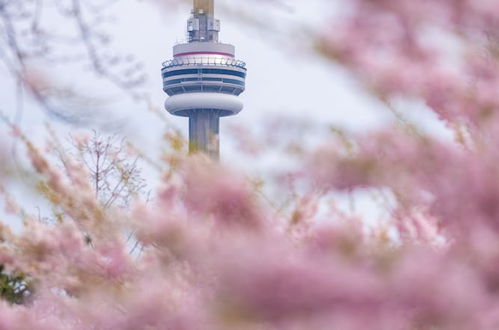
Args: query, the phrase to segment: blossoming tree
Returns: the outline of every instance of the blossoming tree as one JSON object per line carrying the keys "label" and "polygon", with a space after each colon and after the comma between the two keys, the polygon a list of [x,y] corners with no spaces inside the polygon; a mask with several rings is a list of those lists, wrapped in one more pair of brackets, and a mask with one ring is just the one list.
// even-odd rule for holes
{"label": "blossoming tree", "polygon": [[[106,207],[96,196],[90,174],[81,162],[68,160],[64,172],[59,171],[29,139],[19,134],[49,202],[65,213],[64,219],[54,223],[44,223],[25,215],[25,229],[17,233],[4,224],[0,229],[0,263],[7,274],[22,274],[29,285],[23,300],[0,302],[0,329],[220,329],[319,329],[499,329],[499,152],[497,146],[499,127],[497,92],[499,85],[498,31],[499,1],[352,0],[347,3],[348,10],[316,40],[322,55],[345,66],[377,97],[388,105],[399,99],[423,102],[455,134],[452,142],[424,135],[408,125],[390,127],[353,138],[347,142],[333,139],[303,157],[301,170],[285,174],[302,187],[291,212],[276,212],[263,201],[254,186],[246,177],[199,157],[183,157],[178,150],[164,159],[170,160],[163,170],[163,181],[154,203],[135,202],[131,209]],[[368,226],[362,218],[344,214],[324,197],[332,193],[370,189],[392,196],[382,225]]]}

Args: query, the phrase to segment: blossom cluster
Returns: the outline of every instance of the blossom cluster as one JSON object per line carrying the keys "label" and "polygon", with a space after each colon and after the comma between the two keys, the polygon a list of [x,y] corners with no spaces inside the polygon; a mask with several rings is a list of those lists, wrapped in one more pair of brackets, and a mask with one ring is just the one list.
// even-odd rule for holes
{"label": "blossom cluster", "polygon": [[[23,231],[14,231],[5,224],[0,226],[0,262],[3,271],[21,278],[27,285],[21,303],[0,302],[0,329],[102,329],[241,330],[480,329],[499,329],[499,180],[497,139],[499,124],[496,92],[499,86],[496,21],[499,17],[499,0],[420,0],[349,0],[347,12],[319,39],[321,54],[342,64],[363,81],[371,92],[389,105],[393,99],[423,100],[455,135],[455,141],[441,141],[406,127],[390,127],[353,138],[348,144],[329,141],[303,157],[300,168],[281,174],[300,186],[291,207],[282,211],[270,206],[249,178],[200,156],[184,157],[176,153],[165,158],[169,165],[153,202],[133,202],[130,209],[109,207],[98,200],[84,165],[69,159],[63,172],[51,163],[39,149],[18,131],[17,138],[23,141],[33,166],[39,177],[38,189],[62,215],[47,223],[25,214]],[[368,226],[362,216],[341,212],[329,197],[339,192],[354,193],[363,188],[389,193],[393,200],[379,224]],[[12,213],[18,209],[9,203]]]}

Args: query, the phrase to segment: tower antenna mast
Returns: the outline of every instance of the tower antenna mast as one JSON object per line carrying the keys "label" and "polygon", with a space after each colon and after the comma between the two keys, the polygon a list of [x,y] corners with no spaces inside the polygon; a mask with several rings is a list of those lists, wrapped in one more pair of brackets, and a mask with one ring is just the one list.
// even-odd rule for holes
{"label": "tower antenna mast", "polygon": [[194,0],[193,8],[193,12],[196,13],[204,12],[205,13],[210,17],[214,17],[214,0]]}

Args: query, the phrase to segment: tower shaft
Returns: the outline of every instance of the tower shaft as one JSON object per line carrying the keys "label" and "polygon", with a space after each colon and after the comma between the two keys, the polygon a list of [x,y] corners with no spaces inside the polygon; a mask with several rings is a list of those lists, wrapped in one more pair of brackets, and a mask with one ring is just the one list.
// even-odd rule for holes
{"label": "tower shaft", "polygon": [[220,110],[202,109],[191,110],[189,116],[189,149],[190,153],[202,152],[214,159],[219,159],[219,126]]}

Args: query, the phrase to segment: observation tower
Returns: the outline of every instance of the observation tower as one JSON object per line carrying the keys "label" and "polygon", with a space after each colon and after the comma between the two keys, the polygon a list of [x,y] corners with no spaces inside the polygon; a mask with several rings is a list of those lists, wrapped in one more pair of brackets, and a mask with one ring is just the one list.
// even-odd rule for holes
{"label": "observation tower", "polygon": [[214,0],[194,0],[193,10],[187,24],[187,30],[188,42],[173,46],[173,59],[165,62],[162,69],[163,89],[169,96],[165,103],[165,109],[173,115],[189,118],[189,152],[203,152],[214,159],[219,159],[219,122],[221,117],[234,115],[242,111],[243,105],[238,97],[245,89],[246,67],[245,63],[235,58],[235,49],[233,45],[219,42],[220,22],[214,15]]}

